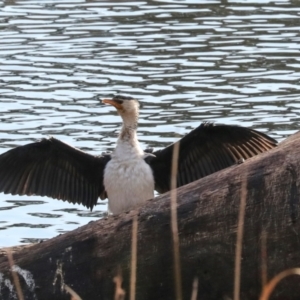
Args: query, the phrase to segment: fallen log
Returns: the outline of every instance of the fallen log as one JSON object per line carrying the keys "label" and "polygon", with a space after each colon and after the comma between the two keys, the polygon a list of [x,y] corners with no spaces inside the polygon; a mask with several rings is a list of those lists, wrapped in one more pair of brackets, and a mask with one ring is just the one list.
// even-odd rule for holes
{"label": "fallen log", "polygon": [[[300,266],[299,184],[300,168],[300,132],[279,145],[276,149],[182,187],[178,189],[178,223],[180,250],[180,258],[183,299],[191,299],[192,292],[198,292],[198,299],[233,299],[235,261],[238,221],[241,199],[241,187],[244,183],[247,192],[242,245],[240,299],[258,299],[264,283],[283,270]],[[170,194],[168,193],[148,201],[141,209],[92,222],[73,231],[59,236],[42,243],[16,250],[13,254],[14,264],[12,273],[6,254],[0,255],[0,299],[16,299],[15,284],[12,275],[17,273],[24,299],[72,299],[66,290],[70,286],[83,300],[102,299],[123,299],[115,297],[116,275],[129,300],[132,229],[132,217],[138,215],[136,294],[136,299],[175,299],[172,236],[170,226]],[[277,286],[272,295],[272,299],[299,299],[300,291],[299,278],[294,276],[285,279]]]}

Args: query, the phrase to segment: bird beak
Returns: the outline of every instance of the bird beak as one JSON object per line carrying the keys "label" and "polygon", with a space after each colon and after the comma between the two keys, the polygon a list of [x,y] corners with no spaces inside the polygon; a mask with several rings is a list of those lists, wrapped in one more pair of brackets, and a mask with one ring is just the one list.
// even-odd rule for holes
{"label": "bird beak", "polygon": [[122,109],[122,104],[119,103],[119,102],[112,99],[103,99],[102,102],[106,104],[114,106],[116,109]]}

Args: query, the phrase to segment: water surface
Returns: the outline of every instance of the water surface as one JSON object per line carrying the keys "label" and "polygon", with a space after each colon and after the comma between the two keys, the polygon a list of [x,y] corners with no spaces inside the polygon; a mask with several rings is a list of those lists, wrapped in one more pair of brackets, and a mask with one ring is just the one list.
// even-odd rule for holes
{"label": "water surface", "polygon": [[[143,147],[161,148],[179,138],[203,121],[240,125],[255,128],[281,140],[298,130],[300,103],[300,59],[299,50],[300,46],[299,27],[300,8],[297,1],[269,1],[265,0],[209,1],[184,0],[152,1],[103,1],[65,0],[21,1],[7,0],[0,7],[0,79],[0,153],[48,136],[53,136],[92,154],[97,154],[114,148],[120,124],[120,120],[113,108],[101,104],[98,99],[118,93],[134,96],[141,101],[139,138]],[[107,209],[106,202],[100,201],[92,213],[81,206],[38,196],[22,197],[0,194],[0,246],[7,246],[47,239],[101,217]]]}

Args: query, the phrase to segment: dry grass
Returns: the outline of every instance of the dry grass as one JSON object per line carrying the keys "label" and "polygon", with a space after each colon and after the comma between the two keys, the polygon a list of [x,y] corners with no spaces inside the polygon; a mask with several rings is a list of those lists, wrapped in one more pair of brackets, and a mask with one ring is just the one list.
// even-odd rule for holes
{"label": "dry grass", "polygon": [[73,289],[68,286],[69,285],[64,284],[64,288],[71,296],[71,300],[82,300],[82,299]]}
{"label": "dry grass", "polygon": [[268,300],[270,296],[274,289],[281,280],[288,276],[293,275],[300,275],[300,268],[292,268],[283,271],[275,276],[275,277],[266,284],[263,289],[260,297],[259,300]]}
{"label": "dry grass", "polygon": [[126,293],[123,289],[122,286],[123,279],[122,275],[121,268],[119,268],[117,274],[114,278],[113,280],[115,283],[115,291],[114,300],[124,300],[125,298]]}
{"label": "dry grass", "polygon": [[240,298],[240,289],[241,267],[242,245],[243,240],[244,222],[246,203],[247,192],[247,188],[246,184],[247,184],[246,176],[244,176],[244,178],[242,182],[241,191],[241,197],[239,214],[238,218],[237,237],[236,249],[235,260],[234,283],[234,300],[239,300]]}
{"label": "dry grass", "polygon": [[18,300],[24,300],[24,298],[20,283],[19,278],[17,273],[13,271],[14,262],[12,253],[9,247],[8,249],[7,247],[6,251],[8,260],[11,270],[14,284],[16,289]]}
{"label": "dry grass", "polygon": [[197,300],[198,288],[198,279],[199,278],[195,277],[193,283],[192,291],[191,300]]}
{"label": "dry grass", "polygon": [[173,252],[174,266],[175,286],[175,290],[176,300],[182,300],[182,294],[181,273],[180,261],[179,240],[178,230],[177,207],[177,189],[176,191],[177,183],[178,160],[179,154],[179,143],[175,143],[174,145],[172,162],[171,185],[171,227],[173,243]]}
{"label": "dry grass", "polygon": [[130,300],[135,300],[136,292],[136,280],[137,260],[137,240],[138,218],[136,214],[133,218],[132,231],[132,236],[131,255],[131,268],[130,287]]}

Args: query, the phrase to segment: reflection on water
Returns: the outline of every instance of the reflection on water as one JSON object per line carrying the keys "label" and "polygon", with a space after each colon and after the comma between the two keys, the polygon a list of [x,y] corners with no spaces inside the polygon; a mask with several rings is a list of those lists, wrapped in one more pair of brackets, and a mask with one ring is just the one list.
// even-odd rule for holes
{"label": "reflection on water", "polygon": [[[113,149],[121,121],[113,109],[99,103],[99,98],[119,93],[131,95],[141,100],[142,107],[139,131],[139,137],[143,147],[162,147],[175,140],[205,120],[252,127],[265,132],[280,140],[298,130],[300,103],[299,96],[300,60],[299,23],[300,7],[296,2],[283,0],[275,2],[266,0],[204,1],[189,0],[147,1],[95,1],[71,0],[17,1],[9,0],[0,6],[1,31],[0,60],[0,121],[0,152],[52,135],[85,151],[96,154]],[[42,197],[22,197],[0,194],[0,247],[49,238],[99,218],[106,212],[106,202],[100,202],[93,213],[82,207]]]}

